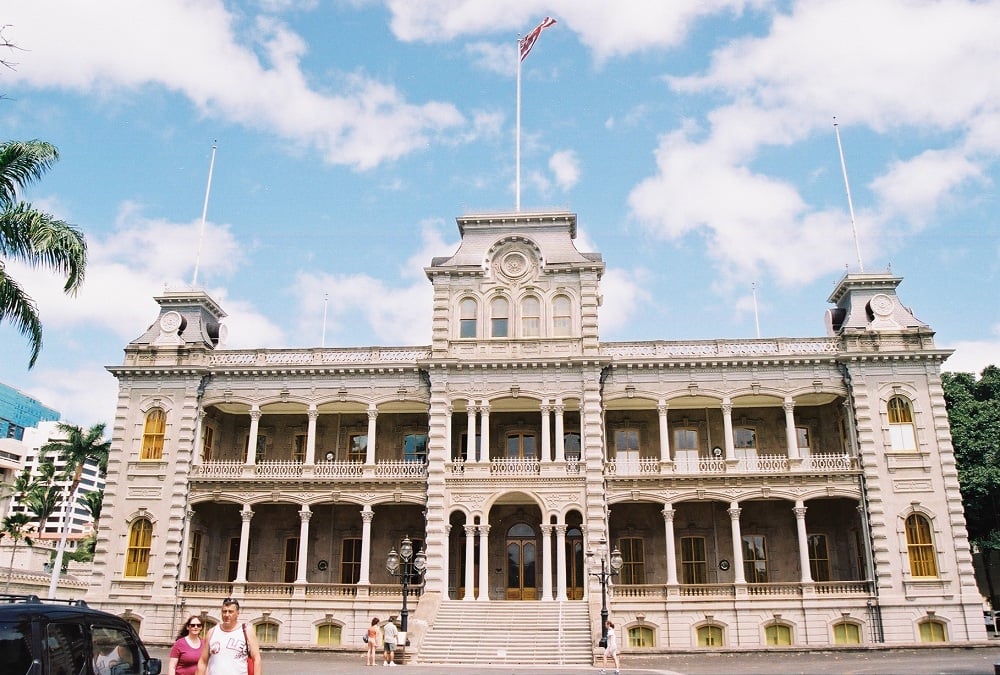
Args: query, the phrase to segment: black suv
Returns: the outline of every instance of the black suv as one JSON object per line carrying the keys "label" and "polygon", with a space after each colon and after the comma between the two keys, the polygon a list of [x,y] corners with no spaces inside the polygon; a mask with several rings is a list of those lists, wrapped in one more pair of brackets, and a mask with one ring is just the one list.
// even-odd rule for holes
{"label": "black suv", "polygon": [[159,659],[149,657],[147,650],[130,624],[119,617],[90,608],[82,601],[41,600],[36,596],[0,595],[0,675],[159,675],[162,665]]}

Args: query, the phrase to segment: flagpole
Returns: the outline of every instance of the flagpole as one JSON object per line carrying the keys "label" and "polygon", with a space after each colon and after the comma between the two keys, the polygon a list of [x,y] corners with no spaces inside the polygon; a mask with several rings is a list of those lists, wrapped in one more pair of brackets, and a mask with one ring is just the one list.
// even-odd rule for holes
{"label": "flagpole", "polygon": [[213,140],[213,144],[203,209],[201,219],[201,223],[192,283],[192,288],[196,287],[200,261],[200,257],[206,222],[207,211],[217,146],[217,142]]}
{"label": "flagpole", "polygon": [[517,43],[517,48],[515,51],[515,56],[517,60],[516,77],[516,139],[515,143],[516,147],[515,154],[516,173],[515,178],[515,211],[520,212],[520,179],[521,175],[520,171],[521,155],[520,139],[521,131],[521,63],[522,61],[520,51],[521,40],[518,36]]}
{"label": "flagpole", "polygon": [[864,270],[855,221],[855,217],[848,178],[847,170],[839,132],[839,126],[834,115],[834,125],[842,169],[851,220],[852,232],[855,244],[860,273],[864,274]]}

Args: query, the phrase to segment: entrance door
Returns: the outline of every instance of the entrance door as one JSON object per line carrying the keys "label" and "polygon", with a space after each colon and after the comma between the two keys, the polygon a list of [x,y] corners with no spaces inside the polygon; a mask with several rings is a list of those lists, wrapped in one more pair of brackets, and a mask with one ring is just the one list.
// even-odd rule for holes
{"label": "entrance door", "polygon": [[535,600],[538,596],[536,573],[537,545],[533,529],[526,524],[520,523],[508,529],[507,540],[507,580],[506,599],[511,600]]}
{"label": "entrance door", "polygon": [[566,536],[567,596],[568,600],[579,600],[584,598],[584,587],[587,573],[584,564],[584,554],[582,533],[579,528],[572,526],[568,528]]}

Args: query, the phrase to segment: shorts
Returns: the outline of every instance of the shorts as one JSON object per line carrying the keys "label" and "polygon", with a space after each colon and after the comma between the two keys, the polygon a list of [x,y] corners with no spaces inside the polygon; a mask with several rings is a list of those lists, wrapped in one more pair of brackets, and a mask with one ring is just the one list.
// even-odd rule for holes
{"label": "shorts", "polygon": [[384,641],[384,651],[387,651],[392,652],[396,650],[396,643],[394,642],[390,642],[386,641],[385,643]]}

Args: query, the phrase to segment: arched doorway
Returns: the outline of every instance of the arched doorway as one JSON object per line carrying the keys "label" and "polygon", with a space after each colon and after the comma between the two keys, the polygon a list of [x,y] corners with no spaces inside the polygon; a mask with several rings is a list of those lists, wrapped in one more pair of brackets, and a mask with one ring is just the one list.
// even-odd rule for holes
{"label": "arched doorway", "polygon": [[522,522],[509,527],[506,537],[507,566],[506,583],[506,600],[534,600],[538,598],[537,577],[537,545],[536,534],[532,527]]}
{"label": "arched doorway", "polygon": [[566,532],[567,598],[571,600],[583,599],[587,572],[585,566],[585,556],[583,544],[583,535],[581,529],[576,526],[569,526]]}

